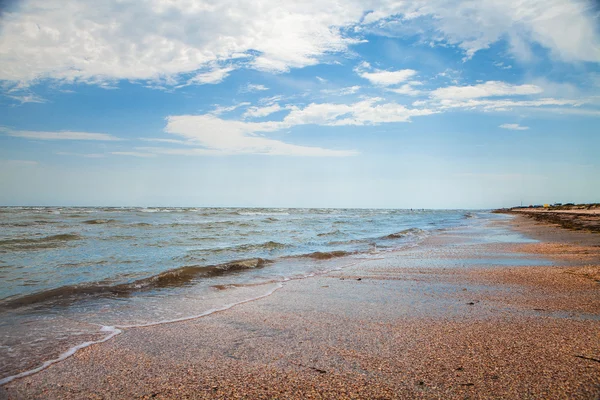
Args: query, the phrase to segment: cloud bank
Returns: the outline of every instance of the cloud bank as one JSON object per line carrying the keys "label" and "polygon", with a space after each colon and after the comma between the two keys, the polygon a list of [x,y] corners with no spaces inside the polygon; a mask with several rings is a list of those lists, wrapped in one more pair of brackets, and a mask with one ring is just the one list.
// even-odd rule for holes
{"label": "cloud bank", "polygon": [[[324,55],[348,52],[351,46],[364,40],[363,33],[384,31],[388,34],[420,36],[432,45],[453,45],[461,49],[467,58],[501,40],[507,40],[510,53],[523,60],[531,58],[533,45],[547,49],[553,57],[566,62],[600,62],[600,35],[591,2],[580,0],[533,0],[525,1],[483,0],[479,1],[437,0],[398,2],[390,0],[349,0],[342,2],[331,0],[309,0],[301,2],[281,2],[273,0],[181,0],[161,1],[107,0],[103,2],[47,0],[26,0],[14,3],[3,12],[0,38],[0,80],[28,85],[44,79],[104,85],[119,80],[148,80],[174,86],[186,82],[193,84],[214,84],[223,80],[236,69],[247,68],[277,73],[320,63]],[[364,72],[363,77],[378,85],[397,84],[407,80],[410,70]]]}

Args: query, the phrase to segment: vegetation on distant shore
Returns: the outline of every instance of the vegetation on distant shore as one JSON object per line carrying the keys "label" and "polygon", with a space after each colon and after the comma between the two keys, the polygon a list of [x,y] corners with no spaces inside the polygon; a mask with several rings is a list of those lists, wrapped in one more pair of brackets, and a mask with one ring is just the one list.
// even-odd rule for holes
{"label": "vegetation on distant shore", "polygon": [[571,210],[575,211],[584,210],[600,210],[600,203],[588,203],[580,204],[568,203],[564,204],[560,203],[555,204],[537,205],[521,206],[517,206],[509,208],[504,208],[493,211],[499,213],[504,213],[517,210],[522,211],[527,211],[527,209],[534,209],[532,210],[542,209],[546,211],[566,211]]}
{"label": "vegetation on distant shore", "polygon": [[524,215],[542,223],[546,223],[555,224],[567,229],[576,230],[582,230],[600,233],[600,203],[589,203],[587,204],[558,204],[543,206],[516,207],[500,209],[493,212],[498,213],[504,213]]}

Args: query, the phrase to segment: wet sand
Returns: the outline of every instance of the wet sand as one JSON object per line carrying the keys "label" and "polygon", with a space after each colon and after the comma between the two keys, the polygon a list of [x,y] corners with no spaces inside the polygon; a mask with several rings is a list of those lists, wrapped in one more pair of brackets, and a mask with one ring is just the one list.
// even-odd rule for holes
{"label": "wet sand", "polygon": [[428,239],[420,246],[392,253],[383,258],[364,260],[348,268],[321,276],[289,282],[268,297],[198,319],[152,327],[128,329],[110,341],[81,350],[72,357],[37,374],[11,382],[0,389],[2,398],[78,399],[85,398],[401,398],[572,398],[591,399],[600,398],[600,234],[566,230],[518,217],[509,224],[500,222],[488,229],[500,233],[517,230],[542,242],[513,243],[509,240],[482,240],[481,229],[451,230]]}

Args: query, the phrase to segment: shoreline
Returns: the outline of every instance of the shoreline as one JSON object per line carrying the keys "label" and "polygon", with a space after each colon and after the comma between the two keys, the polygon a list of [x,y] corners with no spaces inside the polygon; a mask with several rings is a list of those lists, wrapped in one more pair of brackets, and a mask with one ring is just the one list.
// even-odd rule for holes
{"label": "shoreline", "polygon": [[[0,390],[0,395],[9,398],[153,397],[158,398],[273,398],[372,398],[433,398],[496,397],[593,398],[600,393],[599,329],[600,299],[597,288],[597,274],[600,263],[600,243],[596,234],[563,230],[518,217],[509,223],[498,222],[498,229],[515,230],[543,240],[539,243],[480,243],[475,232],[454,232],[428,239],[424,245],[387,255],[382,259],[366,260],[346,269],[288,283],[268,297],[198,319],[150,327],[130,328],[107,342],[80,350],[75,355],[38,373],[6,384]],[[558,265],[537,265],[548,260]]]}
{"label": "shoreline", "polygon": [[495,213],[523,216],[545,224],[555,225],[565,229],[586,231],[596,233],[600,233],[600,208],[596,207],[591,209],[555,209],[533,208],[517,208],[496,210]]}

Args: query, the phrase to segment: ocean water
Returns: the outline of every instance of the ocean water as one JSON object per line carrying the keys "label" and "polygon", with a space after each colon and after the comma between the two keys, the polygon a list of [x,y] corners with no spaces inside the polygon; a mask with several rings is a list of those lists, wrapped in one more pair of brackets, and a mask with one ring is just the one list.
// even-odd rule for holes
{"label": "ocean water", "polygon": [[467,225],[474,219],[492,218],[491,214],[452,210],[446,211],[412,210],[186,208],[100,208],[0,207],[0,384],[21,373],[28,373],[69,355],[79,348],[108,339],[127,327],[149,325],[193,318],[270,294],[289,279],[302,279],[346,266],[365,258],[378,257],[383,253],[417,245],[426,237],[445,230]]}

